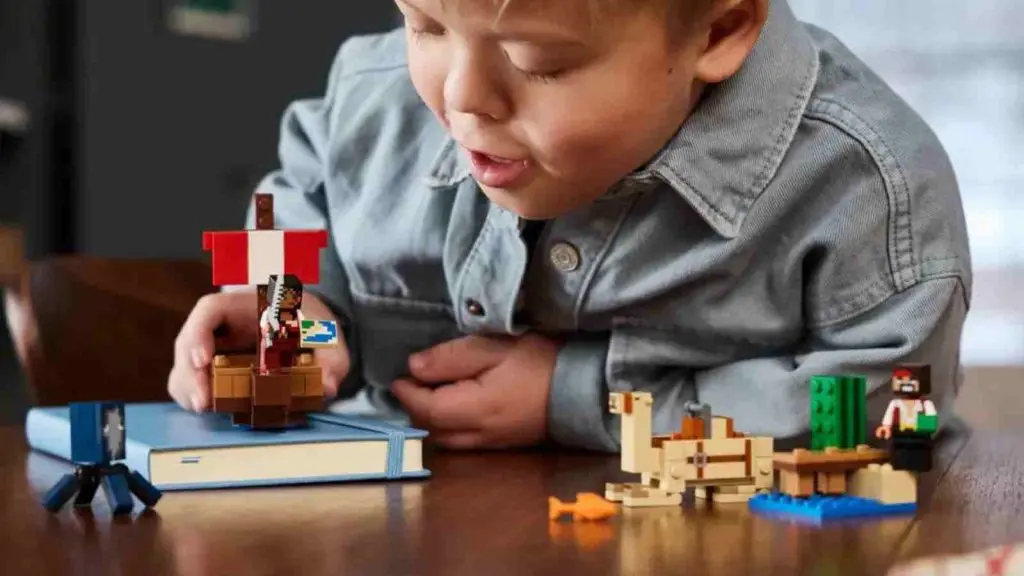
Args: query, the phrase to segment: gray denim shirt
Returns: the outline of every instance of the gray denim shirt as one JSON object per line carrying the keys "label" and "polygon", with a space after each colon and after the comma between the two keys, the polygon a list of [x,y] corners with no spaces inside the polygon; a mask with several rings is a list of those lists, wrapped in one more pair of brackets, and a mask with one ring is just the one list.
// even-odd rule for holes
{"label": "gray denim shirt", "polygon": [[917,114],[829,33],[798,22],[784,1],[775,0],[759,43],[739,74],[713,89],[662,152],[591,206],[547,222],[531,256],[521,236],[523,221],[487,200],[469,174],[467,162],[415,92],[407,70],[403,31],[346,40],[337,54],[325,97],[295,102],[283,117],[279,167],[259,188],[275,195],[278,228],[329,228],[332,247],[322,252],[322,282],[310,287],[345,319],[345,332],[355,365],[340,391],[343,398],[364,391],[379,408],[398,409],[387,388],[406,372],[409,353],[472,332],[517,334],[530,329],[557,332],[566,337],[551,383],[548,416],[550,437],[563,445],[613,451],[619,448],[618,420],[607,412],[608,392],[642,388],[653,392],[655,434],[678,429],[686,400],[708,402],[716,413],[735,417],[737,430],[783,438],[808,430],[808,378],[818,374],[861,374],[869,377],[871,430],[883,412],[893,363],[918,360],[932,364],[934,401],[945,414],[960,383],[959,342],[971,292],[971,268],[964,215],[954,174],[939,141]]}

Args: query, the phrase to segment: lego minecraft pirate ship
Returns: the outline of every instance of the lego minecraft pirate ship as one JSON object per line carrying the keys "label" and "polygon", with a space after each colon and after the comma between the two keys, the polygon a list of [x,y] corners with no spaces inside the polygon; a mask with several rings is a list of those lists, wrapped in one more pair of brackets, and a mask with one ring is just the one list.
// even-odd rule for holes
{"label": "lego minecraft pirate ship", "polygon": [[257,285],[257,303],[253,320],[260,325],[260,336],[256,354],[234,354],[218,353],[213,359],[211,378],[212,408],[214,412],[230,414],[234,424],[255,428],[284,428],[305,424],[307,413],[323,410],[325,401],[321,370],[314,360],[313,348],[338,346],[338,326],[334,321],[304,318],[301,312],[303,285],[319,283],[320,250],[327,246],[327,232],[323,230],[279,230],[274,228],[273,195],[255,194],[255,230],[204,232],[203,247],[212,254],[213,284],[217,286]]}

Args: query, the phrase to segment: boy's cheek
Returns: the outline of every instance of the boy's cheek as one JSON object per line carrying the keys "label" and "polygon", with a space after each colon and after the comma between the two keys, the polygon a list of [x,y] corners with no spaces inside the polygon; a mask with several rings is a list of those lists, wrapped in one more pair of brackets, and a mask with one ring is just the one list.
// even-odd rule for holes
{"label": "boy's cheek", "polygon": [[444,112],[444,86],[445,78],[444,74],[436,71],[420,59],[410,57],[409,68],[412,83],[416,91],[427,106],[446,127],[448,122]]}
{"label": "boy's cheek", "polygon": [[[526,131],[532,137],[527,141],[539,162],[550,166],[553,173],[576,177],[599,172],[621,172],[618,177],[632,170],[632,166],[646,156],[653,154],[664,142],[654,142],[649,131],[635,121],[597,115],[581,118],[578,111],[573,114],[539,123],[544,127],[534,131]],[[660,128],[655,128],[654,133],[661,132]]]}

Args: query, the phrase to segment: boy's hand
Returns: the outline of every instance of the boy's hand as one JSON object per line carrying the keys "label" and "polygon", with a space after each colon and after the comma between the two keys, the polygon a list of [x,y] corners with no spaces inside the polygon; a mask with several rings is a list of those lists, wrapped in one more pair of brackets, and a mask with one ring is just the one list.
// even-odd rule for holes
{"label": "boy's hand", "polygon": [[[259,324],[256,290],[252,289],[209,294],[200,299],[183,326],[175,342],[175,358],[168,382],[168,390],[172,398],[185,409],[204,412],[211,405],[210,366],[217,349],[255,349],[263,329]],[[326,349],[317,349],[314,353],[322,372],[325,397],[336,396],[339,383],[348,375],[350,361],[343,337],[339,333],[339,346]],[[308,317],[337,321],[327,306],[312,294],[304,294],[303,299],[303,311]],[[223,338],[215,337],[214,331],[219,329],[225,333]]]}
{"label": "boy's hand", "polygon": [[393,384],[392,391],[410,415],[413,425],[428,430],[438,444],[453,449],[504,448],[537,444],[545,439],[549,388],[556,360],[561,344],[539,334],[529,333],[518,338],[470,336],[446,342],[413,356],[410,360],[411,379],[400,379]]}

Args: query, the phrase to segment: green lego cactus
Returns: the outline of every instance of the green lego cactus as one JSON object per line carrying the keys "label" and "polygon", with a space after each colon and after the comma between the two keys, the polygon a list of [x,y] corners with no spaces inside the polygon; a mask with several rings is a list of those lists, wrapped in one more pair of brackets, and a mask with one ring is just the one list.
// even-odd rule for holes
{"label": "green lego cactus", "polygon": [[811,450],[822,450],[829,447],[844,449],[851,449],[860,444],[865,444],[867,439],[866,404],[866,378],[861,376],[847,375],[818,375],[810,378],[810,416]]}
{"label": "green lego cactus", "polygon": [[846,423],[852,448],[860,444],[866,444],[868,436],[867,411],[867,377],[851,375],[846,377],[848,392],[848,416]]}

